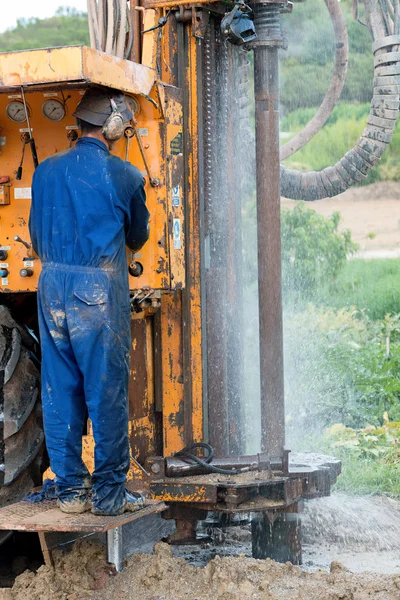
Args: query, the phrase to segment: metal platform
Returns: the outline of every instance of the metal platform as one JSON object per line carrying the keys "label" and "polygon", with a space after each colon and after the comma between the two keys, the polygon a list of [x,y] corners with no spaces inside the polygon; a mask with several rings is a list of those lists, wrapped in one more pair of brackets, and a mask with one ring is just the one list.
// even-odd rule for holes
{"label": "metal platform", "polygon": [[115,565],[117,571],[122,570],[123,553],[122,548],[122,526],[152,514],[163,512],[167,507],[162,501],[154,500],[147,500],[147,506],[135,512],[127,512],[118,516],[98,516],[88,512],[81,514],[66,514],[56,507],[56,500],[42,502],[31,504],[24,502],[12,504],[0,509],[0,530],[9,530],[38,533],[44,557],[46,564],[53,564],[51,552],[47,545],[45,534],[52,532],[107,533],[107,553],[109,562]]}

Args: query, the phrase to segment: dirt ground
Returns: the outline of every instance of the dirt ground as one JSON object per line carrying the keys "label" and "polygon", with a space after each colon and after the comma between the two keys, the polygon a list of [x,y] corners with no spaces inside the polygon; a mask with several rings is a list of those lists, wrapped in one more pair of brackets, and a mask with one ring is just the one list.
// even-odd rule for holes
{"label": "dirt ground", "polygon": [[[13,589],[0,589],[0,600],[368,600],[400,600],[400,502],[383,497],[357,498],[335,493],[331,497],[308,502],[302,515],[304,542],[302,567],[251,558],[251,538],[249,522],[242,521],[239,527],[213,528],[213,541],[193,546],[171,547],[162,543],[156,544],[154,554],[138,553],[127,559],[123,573],[115,574],[113,567],[106,562],[105,547],[87,539],[76,543],[72,553],[54,552],[55,569],[43,566],[35,573],[26,571],[16,579]],[[201,533],[210,534],[206,523]]]}
{"label": "dirt ground", "polygon": [[56,570],[44,566],[35,574],[27,572],[18,577],[12,590],[2,590],[2,600],[202,600],[395,600],[400,598],[400,575],[352,574],[339,562],[331,562],[330,571],[307,572],[289,564],[278,564],[268,559],[263,561],[240,557],[216,557],[204,568],[189,565],[183,558],[172,558],[170,546],[162,543],[157,544],[153,555],[137,554],[130,558],[124,572],[115,576],[106,562],[104,548],[86,540],[75,547],[71,554],[56,554]]}
{"label": "dirt ground", "polygon": [[[324,216],[328,216],[338,210],[342,217],[341,228],[351,230],[353,240],[357,242],[360,248],[359,255],[372,258],[379,257],[400,257],[400,183],[390,182],[380,182],[372,185],[349,189],[338,197],[307,203],[308,206]],[[290,207],[294,205],[296,201],[282,199],[282,207]]]}

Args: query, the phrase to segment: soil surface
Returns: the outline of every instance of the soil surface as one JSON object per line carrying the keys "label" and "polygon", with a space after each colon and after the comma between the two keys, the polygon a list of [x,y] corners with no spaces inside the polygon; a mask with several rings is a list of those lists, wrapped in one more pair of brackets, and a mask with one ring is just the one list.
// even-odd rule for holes
{"label": "soil surface", "polygon": [[200,535],[212,536],[213,540],[194,546],[170,546],[158,543],[153,554],[136,553],[127,560],[123,573],[116,575],[112,566],[107,563],[104,546],[93,541],[84,540],[77,542],[70,553],[54,551],[55,569],[43,566],[35,573],[26,571],[17,578],[13,588],[0,590],[0,600],[240,600],[400,600],[400,502],[383,497],[357,498],[335,493],[332,497],[307,502],[302,517],[304,539],[302,567],[251,558],[251,537],[249,523],[244,515],[237,526],[219,527],[209,519],[199,531]]}
{"label": "soil surface", "polygon": [[269,600],[372,600],[398,599],[400,595],[400,575],[352,574],[340,562],[331,562],[330,571],[307,572],[290,564],[279,564],[268,559],[263,561],[241,557],[216,557],[204,568],[189,565],[183,558],[174,558],[168,545],[161,543],[157,544],[153,555],[137,554],[130,558],[123,573],[115,576],[106,561],[104,548],[92,542],[85,541],[77,544],[70,554],[55,553],[56,569],[42,566],[36,574],[26,572],[18,577],[12,590],[3,590],[1,598],[9,600],[120,600]]}
{"label": "soil surface", "polygon": [[[324,216],[328,216],[337,210],[342,216],[341,229],[351,229],[353,240],[357,242],[360,248],[359,255],[372,258],[385,257],[400,257],[400,183],[392,182],[380,182],[370,185],[350,189],[336,197],[307,203],[308,206]],[[282,207],[293,207],[296,201],[282,199]]]}

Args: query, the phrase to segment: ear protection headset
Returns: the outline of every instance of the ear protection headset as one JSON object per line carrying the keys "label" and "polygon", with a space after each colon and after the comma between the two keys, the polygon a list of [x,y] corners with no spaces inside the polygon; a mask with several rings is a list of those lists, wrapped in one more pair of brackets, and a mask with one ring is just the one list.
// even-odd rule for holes
{"label": "ear protection headset", "polygon": [[122,115],[119,111],[116,104],[115,100],[112,98],[110,98],[110,102],[112,110],[111,114],[107,119],[103,126],[102,131],[105,138],[109,141],[115,141],[121,138],[124,132],[124,120]]}

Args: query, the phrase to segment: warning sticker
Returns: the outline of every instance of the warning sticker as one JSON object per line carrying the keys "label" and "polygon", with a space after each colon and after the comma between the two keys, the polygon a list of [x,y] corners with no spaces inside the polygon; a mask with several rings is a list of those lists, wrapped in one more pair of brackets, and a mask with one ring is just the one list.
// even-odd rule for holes
{"label": "warning sticker", "polygon": [[173,219],[173,233],[174,249],[181,249],[181,223],[180,219]]}
{"label": "warning sticker", "polygon": [[178,155],[183,153],[183,134],[181,130],[171,141],[170,146],[170,154],[174,155]]}
{"label": "warning sticker", "polygon": [[17,199],[30,199],[32,198],[31,187],[22,187],[20,188],[14,188],[14,198]]}
{"label": "warning sticker", "polygon": [[172,188],[172,205],[176,207],[180,206],[181,200],[180,186],[179,185],[177,186]]}
{"label": "warning sticker", "polygon": [[9,282],[8,278],[2,278],[2,284],[3,286],[7,286],[9,283]]}

